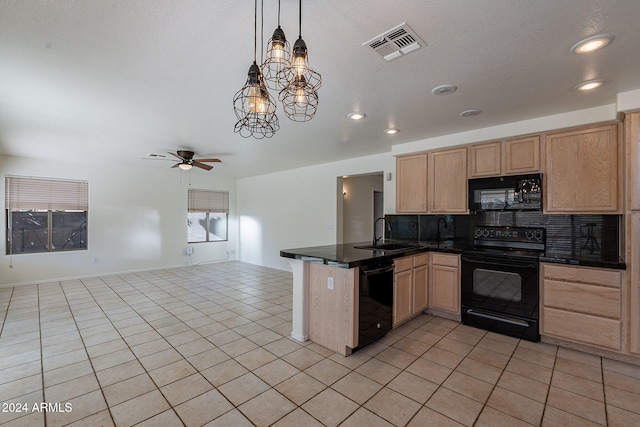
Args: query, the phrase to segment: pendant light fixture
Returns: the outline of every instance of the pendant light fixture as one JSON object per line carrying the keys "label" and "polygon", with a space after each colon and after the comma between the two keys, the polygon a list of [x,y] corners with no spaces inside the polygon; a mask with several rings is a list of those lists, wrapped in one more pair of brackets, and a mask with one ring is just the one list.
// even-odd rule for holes
{"label": "pendant light fixture", "polygon": [[265,82],[269,89],[280,90],[284,88],[288,82],[282,79],[283,76],[278,74],[284,69],[290,67],[290,59],[291,55],[290,50],[290,46],[280,25],[280,0],[278,2],[278,25],[267,45],[266,59],[262,66]]}
{"label": "pendant light fixture", "polygon": [[308,50],[306,44],[302,38],[301,33],[302,12],[301,7],[302,0],[299,0],[299,36],[293,47],[293,51],[290,66],[284,69],[278,73],[279,80],[287,82],[286,86],[280,91],[280,97],[284,111],[288,118],[294,121],[303,122],[311,120],[314,116],[317,110],[318,104],[318,90],[322,84],[321,75],[313,70],[308,64]]}
{"label": "pendant light fixture", "polygon": [[259,139],[272,137],[279,128],[279,123],[276,114],[276,106],[274,98],[269,94],[264,82],[264,78],[260,68],[257,64],[256,60],[257,50],[257,0],[254,0],[254,60],[248,71],[248,77],[244,86],[235,95],[233,99],[234,110],[238,120],[235,125],[234,132],[239,133],[243,138],[251,137]]}

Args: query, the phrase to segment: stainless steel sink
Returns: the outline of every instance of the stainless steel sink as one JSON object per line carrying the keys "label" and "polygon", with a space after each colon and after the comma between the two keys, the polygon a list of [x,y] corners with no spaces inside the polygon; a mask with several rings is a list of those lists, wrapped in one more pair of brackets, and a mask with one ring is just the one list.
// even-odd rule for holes
{"label": "stainless steel sink", "polygon": [[412,249],[417,249],[421,246],[415,244],[397,243],[385,243],[381,244],[375,245],[357,246],[354,246],[354,248],[359,249],[371,250],[388,251],[396,251]]}

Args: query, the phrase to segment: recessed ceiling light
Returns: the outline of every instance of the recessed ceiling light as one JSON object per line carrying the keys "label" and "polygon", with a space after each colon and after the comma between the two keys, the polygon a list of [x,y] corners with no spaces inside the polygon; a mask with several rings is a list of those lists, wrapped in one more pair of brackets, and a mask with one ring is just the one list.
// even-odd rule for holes
{"label": "recessed ceiling light", "polygon": [[599,87],[603,85],[604,84],[604,80],[600,79],[592,79],[594,80],[590,80],[582,82],[577,85],[573,88],[574,90],[583,91],[588,91]]}
{"label": "recessed ceiling light", "polygon": [[390,135],[395,134],[399,132],[399,129],[395,128],[388,128],[384,130],[385,133]]}
{"label": "recessed ceiling light", "polygon": [[441,85],[436,87],[430,92],[435,95],[446,95],[454,93],[457,89],[457,85],[448,84],[444,84],[446,85]]}
{"label": "recessed ceiling light", "polygon": [[470,110],[466,110],[460,113],[460,116],[463,117],[471,117],[479,115],[481,112],[481,111],[476,109],[472,109]]}
{"label": "recessed ceiling light", "polygon": [[614,39],[614,36],[610,34],[600,34],[591,36],[584,39],[575,44],[571,47],[570,51],[574,53],[589,53],[595,51],[604,47],[611,43]]}
{"label": "recessed ceiling light", "polygon": [[361,120],[365,118],[367,116],[363,113],[355,112],[353,112],[349,114],[348,113],[347,117],[353,120]]}

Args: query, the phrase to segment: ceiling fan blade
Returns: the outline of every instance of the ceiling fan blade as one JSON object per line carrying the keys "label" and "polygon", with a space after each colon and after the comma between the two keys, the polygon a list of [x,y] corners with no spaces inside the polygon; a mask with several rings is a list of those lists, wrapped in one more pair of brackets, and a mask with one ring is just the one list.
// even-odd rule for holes
{"label": "ceiling fan blade", "polygon": [[193,160],[193,161],[192,165],[199,168],[207,170],[207,171],[213,169],[213,167],[212,166],[201,163],[199,161]]}
{"label": "ceiling fan blade", "polygon": [[193,161],[204,162],[221,162],[221,160],[219,159],[213,158],[211,159],[193,159]]}
{"label": "ceiling fan blade", "polygon": [[167,153],[183,161],[186,161],[186,159],[177,154],[172,152],[169,152]]}
{"label": "ceiling fan blade", "polygon": [[177,163],[172,166],[171,167],[171,168],[175,168],[180,167],[178,166],[182,163]]}

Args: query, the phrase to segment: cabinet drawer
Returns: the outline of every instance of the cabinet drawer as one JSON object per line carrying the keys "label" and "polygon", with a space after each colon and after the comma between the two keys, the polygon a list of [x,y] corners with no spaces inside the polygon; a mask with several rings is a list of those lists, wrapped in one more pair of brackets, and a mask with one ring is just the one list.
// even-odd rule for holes
{"label": "cabinet drawer", "polygon": [[417,267],[425,265],[429,264],[428,263],[428,252],[423,254],[413,256],[413,267]]}
{"label": "cabinet drawer", "polygon": [[570,267],[551,264],[544,264],[544,279],[554,279],[564,281],[580,282],[582,283],[620,288],[621,286],[621,274],[619,271],[578,267]]}
{"label": "cabinet drawer", "polygon": [[544,279],[544,307],[551,307],[594,315],[612,318],[619,320],[621,313],[621,299],[620,290],[616,288],[568,282]]}
{"label": "cabinet drawer", "polygon": [[453,267],[459,267],[459,256],[447,254],[442,254],[433,252],[431,253],[432,259],[432,263],[435,265],[441,265]]}
{"label": "cabinet drawer", "polygon": [[615,350],[621,350],[621,322],[616,320],[609,319],[578,313],[559,310],[551,308],[544,308],[543,315],[542,334],[548,335],[603,347]]}
{"label": "cabinet drawer", "polygon": [[406,257],[394,259],[394,270],[396,273],[402,271],[409,270],[413,268],[413,257],[409,256],[411,257]]}

